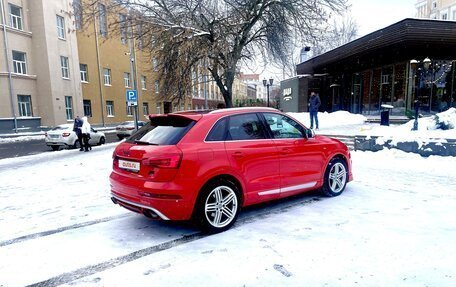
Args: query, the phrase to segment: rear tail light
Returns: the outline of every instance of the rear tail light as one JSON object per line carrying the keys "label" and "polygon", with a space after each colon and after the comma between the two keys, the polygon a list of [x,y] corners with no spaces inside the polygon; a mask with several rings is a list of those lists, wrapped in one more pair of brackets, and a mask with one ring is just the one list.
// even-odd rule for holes
{"label": "rear tail light", "polygon": [[66,133],[68,132],[62,134],[63,137],[67,137],[70,136],[71,133]]}
{"label": "rear tail light", "polygon": [[182,159],[182,154],[164,154],[157,156],[148,158],[143,161],[143,164],[147,166],[155,167],[160,168],[174,169],[179,167]]}
{"label": "rear tail light", "polygon": [[127,130],[134,130],[136,128],[132,127],[127,127]]}

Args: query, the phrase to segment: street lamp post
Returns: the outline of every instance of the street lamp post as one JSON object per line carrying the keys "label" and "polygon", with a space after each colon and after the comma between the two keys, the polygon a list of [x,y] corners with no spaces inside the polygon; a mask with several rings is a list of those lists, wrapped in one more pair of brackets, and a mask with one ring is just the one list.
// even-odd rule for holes
{"label": "street lamp post", "polygon": [[263,84],[266,88],[267,86],[267,107],[271,106],[270,105],[269,100],[269,87],[273,85],[273,79],[271,78],[270,77],[269,82],[265,79],[263,80]]}
{"label": "street lamp post", "polygon": [[[413,72],[413,85],[415,92],[414,108],[415,108],[415,117],[413,126],[412,131],[417,131],[418,129],[418,120],[419,114],[420,102],[417,96],[416,80],[418,64],[423,62],[423,67],[426,71],[430,68],[431,62],[431,60],[427,57],[421,62],[417,60],[413,59],[410,62],[410,66]],[[421,79],[421,73],[418,75],[420,75],[419,82]],[[430,97],[432,97],[432,90],[431,93]],[[412,90],[412,94],[413,96],[413,92]]]}

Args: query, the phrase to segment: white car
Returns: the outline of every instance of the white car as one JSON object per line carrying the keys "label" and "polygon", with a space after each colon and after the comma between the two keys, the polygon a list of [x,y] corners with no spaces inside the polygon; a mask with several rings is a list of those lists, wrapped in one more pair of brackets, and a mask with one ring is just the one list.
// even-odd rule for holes
{"label": "white car", "polygon": [[[119,139],[123,139],[123,138],[131,136],[136,129],[135,130],[135,125],[134,121],[126,121],[116,126],[116,134]],[[138,121],[138,129],[142,127],[147,123],[143,121]]]}
{"label": "white car", "polygon": [[[68,148],[81,148],[78,138],[76,134],[73,130],[73,124],[63,124],[55,127],[49,131],[45,135],[45,139],[46,145],[51,147],[53,150],[57,150],[61,147]],[[98,131],[91,128],[90,137],[89,141],[90,145],[100,145],[105,143],[106,138],[104,133]]]}

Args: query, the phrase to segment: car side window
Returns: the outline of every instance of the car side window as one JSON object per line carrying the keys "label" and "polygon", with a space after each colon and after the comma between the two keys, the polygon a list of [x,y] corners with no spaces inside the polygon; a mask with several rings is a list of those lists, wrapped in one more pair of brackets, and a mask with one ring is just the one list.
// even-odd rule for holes
{"label": "car side window", "polygon": [[253,114],[244,114],[232,116],[229,119],[228,127],[227,140],[247,140],[266,139],[266,133],[262,124],[257,114],[251,113]]}
{"label": "car side window", "polygon": [[280,114],[268,113],[263,113],[265,119],[272,133],[274,138],[278,139],[282,138],[305,138],[305,133],[304,128],[295,121],[285,116]]}
{"label": "car side window", "polygon": [[226,137],[226,132],[227,118],[224,118],[220,120],[214,125],[206,138],[206,141],[225,141]]}

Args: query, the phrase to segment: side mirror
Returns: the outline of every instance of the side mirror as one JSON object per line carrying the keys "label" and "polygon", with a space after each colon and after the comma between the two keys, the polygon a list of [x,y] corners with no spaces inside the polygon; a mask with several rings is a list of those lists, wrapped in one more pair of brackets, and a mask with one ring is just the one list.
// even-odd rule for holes
{"label": "side mirror", "polygon": [[314,130],[310,129],[307,129],[306,132],[307,139],[313,138],[315,137],[315,133]]}

